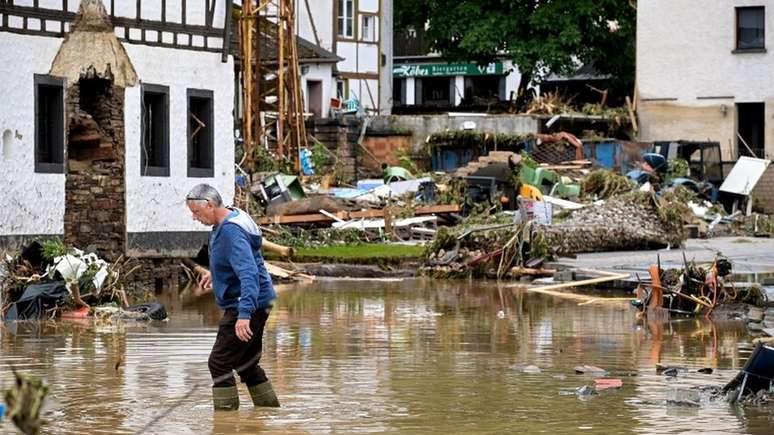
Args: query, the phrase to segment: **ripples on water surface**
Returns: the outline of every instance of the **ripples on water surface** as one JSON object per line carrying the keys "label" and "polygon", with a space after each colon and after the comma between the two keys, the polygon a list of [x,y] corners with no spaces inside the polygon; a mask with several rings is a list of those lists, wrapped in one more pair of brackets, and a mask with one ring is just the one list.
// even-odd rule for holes
{"label": "ripples on water surface", "polygon": [[[749,353],[750,338],[743,325],[689,319],[658,325],[639,325],[626,304],[577,306],[577,302],[497,288],[494,284],[412,282],[397,284],[345,282],[284,287],[265,332],[263,365],[274,384],[283,406],[279,409],[253,409],[246,391],[242,389],[240,411],[212,413],[207,361],[220,313],[209,297],[179,299],[170,295],[165,299],[172,320],[148,325],[73,323],[19,325],[15,333],[7,328],[0,330],[0,388],[11,381],[10,366],[44,377],[51,386],[44,433],[134,433],[162,412],[176,406],[169,414],[150,427],[146,433],[254,433],[265,430],[275,433],[378,432],[437,433],[774,433],[774,409],[739,408],[705,401],[700,408],[675,408],[664,405],[667,393],[673,386],[722,385],[734,375]],[[623,380],[623,388],[581,400],[571,393],[575,387],[593,383],[592,377],[574,374],[573,367],[582,363],[602,367]],[[655,363],[687,367],[690,371],[671,381],[655,373]],[[710,376],[694,373],[703,366],[716,369]],[[527,364],[541,368],[541,373],[524,373]],[[8,421],[0,430],[10,432]]]}

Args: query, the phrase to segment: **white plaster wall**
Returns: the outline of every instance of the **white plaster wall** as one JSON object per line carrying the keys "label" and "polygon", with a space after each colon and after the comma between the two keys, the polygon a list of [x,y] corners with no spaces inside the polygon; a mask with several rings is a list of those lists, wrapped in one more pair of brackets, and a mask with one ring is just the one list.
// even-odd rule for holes
{"label": "white plaster wall", "polygon": [[[115,2],[113,14],[116,16],[124,17],[135,18],[137,14],[136,2],[132,1],[119,1]],[[75,11],[77,12],[78,2],[70,2],[75,3],[73,6]],[[106,6],[106,10],[110,13],[110,2]]]}
{"label": "white plaster wall", "polygon": [[[63,0],[38,0],[38,4],[40,8],[57,9],[61,9],[63,5]],[[33,3],[33,0],[29,0],[21,1],[18,0],[13,3],[19,5],[29,5]]]}
{"label": "white plaster wall", "polygon": [[[689,0],[651,0],[638,3],[637,30],[637,46],[638,114],[641,118],[641,140],[685,139],[720,141],[723,151],[723,159],[733,159],[736,154],[735,118],[734,104],[748,102],[766,102],[766,156],[774,156],[774,77],[771,73],[774,67],[774,0],[737,0],[733,2],[701,2],[701,18],[697,18],[697,3]],[[736,44],[736,21],[735,6],[766,6],[765,53],[732,53]],[[652,101],[653,99],[675,99],[665,102]],[[730,97],[723,99],[705,97]]]}
{"label": "white plaster wall", "polygon": [[355,42],[341,41],[337,41],[337,54],[344,59],[338,62],[337,66],[339,71],[344,72],[358,72],[357,46]]}
{"label": "white plaster wall", "polygon": [[369,105],[367,99],[368,99],[367,92],[361,80],[355,79],[349,79],[349,98],[354,98],[359,100],[362,105],[368,107]]}
{"label": "white plaster wall", "polygon": [[365,73],[373,73],[375,74],[379,72],[379,50],[378,45],[372,44],[362,44],[358,44],[358,72]]}
{"label": "white plaster wall", "polygon": [[[141,5],[141,19],[145,20],[160,21],[162,16],[162,11],[161,2],[151,2],[143,1]],[[172,0],[168,6],[167,4],[167,8],[172,9],[176,9],[181,8],[179,4],[175,5],[176,1]],[[196,6],[196,1],[188,3],[193,3],[192,6]],[[109,8],[109,1],[108,6]]]}
{"label": "white plaster wall", "polygon": [[[193,221],[184,203],[184,196],[197,183],[207,183],[217,187],[227,205],[232,202],[234,193],[233,84],[233,57],[226,63],[220,63],[220,53],[207,53],[125,44],[125,48],[142,82],[169,86],[170,122],[170,177],[140,177],[141,136],[140,131],[141,109],[141,85],[126,90],[125,116],[126,124],[126,148],[127,232],[183,231],[204,230],[204,226]],[[214,137],[214,178],[187,178],[187,92],[188,88],[204,89],[213,91],[215,128]]]}
{"label": "white plaster wall", "polygon": [[368,108],[377,108],[379,97],[378,93],[379,91],[379,84],[378,80],[370,80],[350,79],[349,82],[350,96],[358,99],[363,107]]}
{"label": "white plaster wall", "polygon": [[313,21],[318,36],[320,40],[320,45],[327,50],[333,51],[334,24],[333,17],[334,0],[308,0],[309,12],[311,12],[311,21],[304,0],[295,0],[297,34],[308,41],[315,42],[314,33],[311,22]]}
{"label": "white plaster wall", "polygon": [[[336,54],[345,59],[337,63],[338,71],[343,72],[380,74],[380,80],[369,83],[375,104],[388,112],[391,106],[392,90],[392,69],[391,65],[392,53],[392,0],[359,0],[355,2],[359,12],[375,13],[380,11],[390,16],[377,19],[377,44],[358,44],[354,42],[340,40],[336,42]],[[333,51],[333,43],[336,33],[334,10],[335,0],[309,0],[309,9],[323,48]],[[304,0],[295,0],[297,33],[302,37],[314,43],[315,39]],[[370,100],[360,80],[350,80],[350,88],[360,98],[363,93],[362,101]],[[387,56],[387,66],[380,69],[381,52]],[[356,26],[359,33],[359,15],[355,13]]]}
{"label": "white plaster wall", "polygon": [[0,94],[4,103],[0,105],[0,179],[2,183],[0,190],[0,235],[51,234],[63,234],[65,178],[63,174],[43,174],[34,172],[35,121],[34,74],[47,74],[62,40],[57,38],[25,36],[0,31]]}
{"label": "white plaster wall", "polygon": [[205,18],[206,9],[205,0],[193,1],[188,0],[186,4],[186,24],[195,25],[204,25],[206,21]]}
{"label": "white plaster wall", "polygon": [[330,100],[335,88],[335,84],[332,75],[332,69],[333,63],[328,64],[309,64],[309,71],[301,76],[301,86],[304,93],[304,106],[306,111],[309,112],[309,102],[307,92],[307,80],[322,81],[322,117],[328,117],[330,105]]}
{"label": "white plaster wall", "polygon": [[[186,6],[187,24],[196,24],[203,25],[205,21],[206,0],[188,0]],[[141,18],[151,20],[161,21],[161,0],[142,0]],[[135,18],[137,14],[136,0],[117,0],[114,2],[115,8],[114,15],[122,17]],[[166,20],[169,22],[182,23],[182,0],[166,0]],[[216,0],[214,21],[213,25],[217,28],[223,28],[225,15],[225,8],[229,0]],[[39,7],[48,9],[61,10],[63,5],[63,0],[38,0]],[[80,2],[79,0],[69,0],[67,4],[67,10],[71,12],[77,12]],[[35,0],[15,0],[13,4],[21,6],[33,6]],[[109,0],[101,0],[110,14],[111,4]]]}
{"label": "white plaster wall", "polygon": [[379,0],[358,0],[358,7],[360,12],[375,13],[379,11]]}
{"label": "white plaster wall", "polygon": [[[206,0],[186,0],[186,24],[199,25],[204,25],[206,16]],[[141,7],[141,19],[160,21],[162,14],[162,4],[160,0],[143,0]],[[136,0],[118,0],[114,2],[115,8],[114,15],[122,17],[135,18],[137,14]],[[169,22],[182,23],[182,0],[166,0],[166,20]],[[216,0],[213,25],[217,28],[223,28],[225,15],[225,9],[229,0]],[[43,0],[41,0],[41,6],[61,10],[62,0],[47,0],[45,4],[53,6],[44,6]],[[80,2],[76,0],[70,0],[68,4],[68,10],[75,12]],[[102,1],[109,13],[111,5],[109,0]],[[31,4],[33,0],[25,0]]]}
{"label": "white plaster wall", "polygon": [[[677,98],[677,102],[698,106],[718,104],[711,100],[697,100],[697,97],[733,96],[737,102],[748,102],[761,101],[774,95],[774,52],[774,0],[737,0],[733,2],[701,2],[701,6],[691,0],[650,0],[638,3],[637,33],[637,73],[640,98]],[[766,47],[769,53],[732,54],[736,43],[735,6],[766,6]],[[698,18],[696,9],[700,7],[701,11]]]}

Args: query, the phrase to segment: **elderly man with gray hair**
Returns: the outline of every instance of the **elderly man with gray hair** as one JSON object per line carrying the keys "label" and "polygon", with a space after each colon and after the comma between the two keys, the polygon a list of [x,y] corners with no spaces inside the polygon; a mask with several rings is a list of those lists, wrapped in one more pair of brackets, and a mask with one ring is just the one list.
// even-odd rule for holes
{"label": "elderly man with gray hair", "polygon": [[237,372],[247,387],[255,406],[280,406],[277,397],[264,371],[258,363],[261,355],[263,330],[276,295],[261,253],[262,239],[261,231],[251,217],[244,211],[231,207],[225,207],[218,191],[210,185],[200,184],[193,188],[186,197],[186,202],[195,220],[212,227],[209,242],[210,271],[203,273],[199,283],[202,287],[212,287],[218,306],[225,311],[220,323],[217,338],[207,363],[213,379],[213,402],[216,410],[236,410],[239,406],[239,398],[233,371]]}

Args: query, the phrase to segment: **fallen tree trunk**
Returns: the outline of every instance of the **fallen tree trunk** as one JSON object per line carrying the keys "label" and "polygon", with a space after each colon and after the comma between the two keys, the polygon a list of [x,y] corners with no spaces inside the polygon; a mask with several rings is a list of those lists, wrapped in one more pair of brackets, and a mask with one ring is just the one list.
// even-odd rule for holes
{"label": "fallen tree trunk", "polygon": [[292,257],[294,253],[294,249],[290,247],[283,246],[269,241],[264,238],[262,244],[262,249],[265,251],[272,252],[276,253],[284,257]]}

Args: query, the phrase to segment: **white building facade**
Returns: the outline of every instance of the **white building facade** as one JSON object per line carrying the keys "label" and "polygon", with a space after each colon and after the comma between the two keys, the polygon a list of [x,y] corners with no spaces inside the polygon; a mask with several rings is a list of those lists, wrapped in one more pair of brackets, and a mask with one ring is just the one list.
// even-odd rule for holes
{"label": "white building facade", "polygon": [[759,158],[774,158],[774,74],[774,53],[768,51],[774,49],[774,0],[736,0],[729,2],[698,2],[687,0],[650,0],[637,3],[637,109],[640,126],[640,141],[678,140],[715,141],[720,142],[724,161],[733,160],[742,155],[754,155]]}
{"label": "white building facade", "polygon": [[311,93],[307,82],[321,81],[324,108],[323,112],[327,113],[331,98],[342,100],[356,99],[361,106],[371,113],[390,114],[392,99],[392,0],[295,0],[297,35],[334,53],[342,59],[336,63],[332,79],[326,83],[322,75],[315,76],[311,69],[306,73],[302,71],[302,82],[306,95]]}
{"label": "white building facade", "polygon": [[[125,214],[126,250],[129,254],[172,256],[187,254],[202,241],[206,240],[207,228],[193,221],[183,199],[192,186],[202,182],[215,185],[229,204],[234,196],[234,63],[225,46],[230,9],[227,0],[169,0],[163,1],[142,1],[103,2],[139,81],[124,90],[123,121],[125,179],[119,190],[125,190]],[[0,5],[0,92],[7,104],[0,105],[0,177],[4,180],[0,195],[0,245],[26,238],[63,234],[66,203],[66,175],[74,169],[68,153],[68,123],[65,97],[73,81],[51,75],[52,64],[72,24],[73,13],[78,11],[78,2],[57,0],[18,0]]]}

